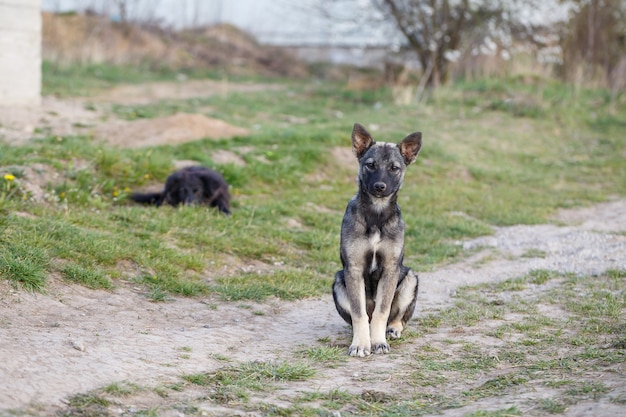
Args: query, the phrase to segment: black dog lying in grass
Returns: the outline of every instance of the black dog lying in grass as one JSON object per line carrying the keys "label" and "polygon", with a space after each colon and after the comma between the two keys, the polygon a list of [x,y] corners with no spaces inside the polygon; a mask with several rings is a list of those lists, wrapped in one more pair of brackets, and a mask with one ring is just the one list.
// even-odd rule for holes
{"label": "black dog lying in grass", "polygon": [[200,166],[193,166],[178,170],[169,176],[166,181],[163,191],[151,193],[134,193],[130,195],[130,199],[139,203],[160,206],[165,203],[174,206],[181,204],[201,204],[219,208],[217,209],[226,214],[231,214],[229,204],[230,197],[227,183],[221,174],[208,168]]}

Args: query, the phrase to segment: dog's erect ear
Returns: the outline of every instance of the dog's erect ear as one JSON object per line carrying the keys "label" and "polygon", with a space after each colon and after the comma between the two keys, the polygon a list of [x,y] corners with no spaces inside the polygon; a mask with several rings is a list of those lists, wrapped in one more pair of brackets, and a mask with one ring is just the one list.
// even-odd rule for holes
{"label": "dog's erect ear", "polygon": [[421,132],[414,132],[405,138],[397,145],[404,159],[405,164],[408,165],[416,160],[418,154],[421,148],[422,142],[422,136]]}
{"label": "dog's erect ear", "polygon": [[358,159],[374,144],[374,140],[369,133],[361,124],[355,123],[352,134],[353,151]]}

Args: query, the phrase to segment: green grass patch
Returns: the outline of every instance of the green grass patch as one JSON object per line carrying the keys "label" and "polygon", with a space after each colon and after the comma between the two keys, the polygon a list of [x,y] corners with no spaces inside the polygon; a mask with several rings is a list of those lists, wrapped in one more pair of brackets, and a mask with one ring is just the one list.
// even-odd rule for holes
{"label": "green grass patch", "polygon": [[183,375],[182,379],[192,384],[212,388],[210,398],[217,403],[226,404],[236,401],[247,401],[252,392],[267,391],[275,387],[276,383],[305,380],[315,375],[315,370],[306,364],[295,362],[262,362],[257,361],[241,363],[223,368],[215,372]]}
{"label": "green grass patch", "polygon": [[115,382],[108,385],[101,390],[106,393],[115,396],[128,396],[134,394],[142,389],[136,384],[126,381],[121,382]]}
{"label": "green grass patch", "polygon": [[69,264],[61,267],[61,271],[66,279],[73,282],[78,283],[93,289],[110,289],[112,286],[111,282],[102,271],[83,267],[75,264]]}
{"label": "green grass patch", "polygon": [[302,363],[274,362],[256,362],[247,362],[234,366],[230,366],[213,373],[203,374],[193,374],[183,375],[183,378],[189,382],[198,385],[207,385],[218,382],[223,385],[238,385],[259,390],[263,389],[263,383],[286,381],[294,381],[305,380],[315,374],[315,371],[307,365]]}
{"label": "green grass patch", "polygon": [[80,394],[70,397],[67,402],[67,407],[59,414],[64,417],[87,416],[105,416],[109,415],[108,408],[112,402],[96,392],[90,393]]}
{"label": "green grass patch", "polygon": [[312,271],[292,270],[277,270],[268,274],[248,273],[226,278],[220,278],[217,285],[212,288],[225,299],[231,301],[244,300],[262,301],[269,297],[277,297],[283,300],[293,300],[313,296],[318,296],[328,292],[331,285],[331,278],[321,278]]}
{"label": "green grass patch", "polygon": [[345,362],[347,359],[346,353],[346,349],[342,347],[334,346],[319,346],[317,347],[311,347],[302,349],[301,354],[304,357],[311,360],[315,363],[331,364],[337,362]]}
{"label": "green grass patch", "polygon": [[470,413],[465,415],[467,417],[507,417],[520,416],[524,415],[522,411],[520,411],[516,406],[495,410],[482,410]]}
{"label": "green grass patch", "polygon": [[41,292],[45,290],[45,286],[49,260],[48,254],[41,247],[33,247],[27,244],[20,242],[13,242],[5,238],[0,238],[0,276],[8,280],[12,283],[28,291],[35,292]]}
{"label": "green grass patch", "polygon": [[139,84],[148,82],[165,81],[176,82],[179,78],[198,79],[211,78],[216,79],[220,77],[219,73],[213,70],[191,69],[176,69],[151,65],[136,65],[120,66],[100,63],[79,64],[75,63],[67,64],[59,64],[44,60],[42,64],[42,93],[46,95],[69,96],[88,96],[105,90],[120,84],[127,83]]}

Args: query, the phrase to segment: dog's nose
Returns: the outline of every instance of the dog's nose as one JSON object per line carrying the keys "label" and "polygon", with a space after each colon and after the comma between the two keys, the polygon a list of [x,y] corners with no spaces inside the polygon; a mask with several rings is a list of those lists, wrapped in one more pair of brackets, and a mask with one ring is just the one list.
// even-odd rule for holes
{"label": "dog's nose", "polygon": [[374,184],[374,188],[376,192],[383,192],[386,188],[386,184],[383,182],[377,182]]}

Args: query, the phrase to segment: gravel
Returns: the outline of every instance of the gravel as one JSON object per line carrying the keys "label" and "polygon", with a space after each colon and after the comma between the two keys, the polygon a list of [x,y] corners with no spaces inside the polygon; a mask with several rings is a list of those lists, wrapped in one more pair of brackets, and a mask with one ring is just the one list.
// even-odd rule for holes
{"label": "gravel", "polygon": [[451,301],[457,287],[461,285],[474,285],[487,282],[497,282],[512,278],[523,276],[531,271],[540,269],[591,277],[600,275],[609,270],[626,270],[626,200],[622,199],[585,208],[561,211],[553,220],[554,224],[540,225],[521,225],[509,227],[494,228],[494,235],[461,242],[464,250],[472,250],[478,252],[465,261],[432,271],[420,273],[420,310],[435,309]]}

